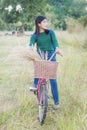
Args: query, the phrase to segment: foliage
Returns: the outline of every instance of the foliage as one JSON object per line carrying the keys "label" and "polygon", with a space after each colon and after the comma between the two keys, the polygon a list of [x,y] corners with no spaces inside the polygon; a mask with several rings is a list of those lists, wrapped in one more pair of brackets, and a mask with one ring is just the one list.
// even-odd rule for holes
{"label": "foliage", "polygon": [[[75,0],[48,0],[48,2],[49,2],[51,6],[53,6],[53,8],[51,8],[51,9],[54,13],[55,16],[54,23],[53,23],[55,27],[59,26],[58,27],[63,29],[63,30],[67,28],[66,19],[68,17],[76,19],[81,18],[79,17],[87,15],[86,5],[87,1],[83,0],[82,1],[80,0],[81,1]],[[55,19],[57,19],[57,21],[55,25]],[[50,11],[50,10],[49,8],[49,13]],[[54,18],[53,16],[52,20]]]}
{"label": "foliage", "polygon": [[79,20],[81,24],[82,22],[82,24],[85,28],[87,25],[87,14],[86,16],[82,16]]}
{"label": "foliage", "polygon": [[[4,1],[0,2],[2,9],[1,7],[1,11],[2,15],[1,14],[3,21],[5,21],[7,23],[15,23],[19,21],[21,21],[23,23],[27,22],[28,24],[28,22],[31,23],[31,21],[34,25],[34,20],[35,16],[42,13],[43,14],[44,14],[45,6],[46,6],[46,2],[41,0],[36,0],[38,1],[34,0],[26,0],[26,2],[23,0],[19,1],[21,0],[14,0],[16,1],[12,0],[2,0]],[[19,11],[16,11],[16,6],[19,5],[23,8],[22,9],[19,13]],[[13,9],[9,12],[10,11],[6,10],[4,9],[9,7],[9,5],[12,6]],[[32,24],[28,25],[31,26],[31,25]],[[30,26],[29,28],[31,28]]]}
{"label": "foliage", "polygon": [[0,18],[0,30],[4,30],[5,29],[5,25],[4,21]]}
{"label": "foliage", "polygon": [[[26,0],[26,3],[25,0],[7,0],[0,0],[0,16],[3,21],[7,23],[13,23],[13,24],[18,22],[19,21],[23,23],[24,23],[25,26],[24,26],[26,30],[31,30],[33,29],[34,21],[35,17],[40,14],[45,15],[50,19],[51,26],[55,27],[57,30],[57,28],[65,30],[67,29],[67,25],[66,20],[68,18],[72,18],[77,20],[81,18],[82,20],[81,25],[82,23],[85,27],[86,26],[87,6],[87,1],[85,0]],[[16,10],[16,6],[19,5],[20,5],[22,9],[20,11]],[[10,7],[8,6],[12,6],[12,10],[10,12],[6,9],[4,9]]]}

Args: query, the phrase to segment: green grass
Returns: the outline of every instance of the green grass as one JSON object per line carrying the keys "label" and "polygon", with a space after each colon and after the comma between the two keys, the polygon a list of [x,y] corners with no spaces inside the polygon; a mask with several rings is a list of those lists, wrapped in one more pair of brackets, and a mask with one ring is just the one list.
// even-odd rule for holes
{"label": "green grass", "polygon": [[[64,44],[62,36],[59,33],[59,41],[61,41],[61,49],[63,53],[63,57],[58,56],[57,58],[60,63],[59,62],[58,75],[59,89],[60,99],[60,103],[61,107],[59,111],[55,111],[51,109],[49,109],[47,113],[47,117],[43,126],[40,125],[37,119],[38,115],[37,100],[35,95],[29,91],[29,85],[32,83],[33,79],[33,66],[31,62],[23,61],[16,57],[13,53],[13,49],[19,45],[27,46],[28,40],[29,42],[29,37],[23,36],[24,37],[8,36],[4,36],[0,37],[0,130],[53,130],[86,130],[87,128],[87,53],[86,49],[84,49],[78,46],[74,46],[75,43],[73,43],[73,46],[71,44],[67,43]],[[52,105],[53,101],[48,102]],[[68,38],[67,36],[67,40],[68,42]],[[74,38],[73,41],[75,40]]]}

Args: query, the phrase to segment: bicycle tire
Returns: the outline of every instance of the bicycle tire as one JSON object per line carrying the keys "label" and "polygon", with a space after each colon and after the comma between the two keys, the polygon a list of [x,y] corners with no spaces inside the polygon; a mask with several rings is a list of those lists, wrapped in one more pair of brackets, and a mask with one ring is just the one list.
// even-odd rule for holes
{"label": "bicycle tire", "polygon": [[47,108],[48,104],[48,98],[47,94],[48,96],[47,92],[46,83],[41,83],[41,86],[39,92],[40,90],[39,94],[40,92],[40,96],[39,107],[39,111],[38,109],[39,113],[39,120],[41,124],[43,124],[46,117]]}

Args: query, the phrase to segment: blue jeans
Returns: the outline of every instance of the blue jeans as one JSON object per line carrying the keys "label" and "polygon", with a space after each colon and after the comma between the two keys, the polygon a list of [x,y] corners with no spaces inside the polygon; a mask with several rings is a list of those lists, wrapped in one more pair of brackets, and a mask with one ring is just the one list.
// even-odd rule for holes
{"label": "blue jeans", "polygon": [[[59,104],[59,95],[58,88],[58,84],[56,79],[50,79],[51,89],[52,95],[54,100],[54,104],[57,104],[55,105]],[[37,85],[38,83],[38,78],[34,78],[34,84]],[[49,59],[54,52],[48,52],[48,59]],[[51,61],[56,61],[56,54],[52,59]]]}

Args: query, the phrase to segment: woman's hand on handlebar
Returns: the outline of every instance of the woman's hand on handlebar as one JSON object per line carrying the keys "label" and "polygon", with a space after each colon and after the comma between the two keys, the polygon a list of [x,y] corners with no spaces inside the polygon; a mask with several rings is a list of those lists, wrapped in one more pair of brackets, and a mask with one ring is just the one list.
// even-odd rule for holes
{"label": "woman's hand on handlebar", "polygon": [[61,51],[59,47],[56,47],[56,54],[60,54],[58,55],[63,56]]}

